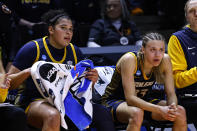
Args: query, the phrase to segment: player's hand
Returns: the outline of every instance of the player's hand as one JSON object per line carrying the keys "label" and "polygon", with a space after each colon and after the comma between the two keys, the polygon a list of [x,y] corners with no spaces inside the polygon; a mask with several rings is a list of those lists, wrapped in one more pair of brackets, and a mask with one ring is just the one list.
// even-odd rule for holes
{"label": "player's hand", "polygon": [[175,103],[173,103],[167,107],[169,107],[169,109],[168,114],[169,112],[168,116],[168,120],[173,121],[174,121],[177,115],[177,108]]}
{"label": "player's hand", "polygon": [[172,109],[171,110],[170,106],[160,106],[160,111],[162,112],[160,112],[162,117],[166,120],[173,121],[176,119],[176,114],[177,116],[176,112],[177,113],[175,109],[174,108]]}
{"label": "player's hand", "polygon": [[4,89],[8,89],[10,87],[10,83],[11,79],[9,77],[8,79],[8,74],[1,74],[0,77],[0,88]]}
{"label": "player's hand", "polygon": [[94,83],[96,83],[98,79],[98,73],[96,69],[89,69],[87,73],[86,74],[86,78],[87,78],[93,82]]}

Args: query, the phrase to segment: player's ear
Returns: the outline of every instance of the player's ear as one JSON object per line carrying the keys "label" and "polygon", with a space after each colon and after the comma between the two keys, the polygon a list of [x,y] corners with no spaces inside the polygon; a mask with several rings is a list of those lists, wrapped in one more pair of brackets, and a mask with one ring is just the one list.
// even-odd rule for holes
{"label": "player's ear", "polygon": [[49,34],[53,34],[54,30],[55,29],[51,26],[48,27]]}
{"label": "player's ear", "polygon": [[141,48],[141,52],[144,54],[145,49],[143,45]]}

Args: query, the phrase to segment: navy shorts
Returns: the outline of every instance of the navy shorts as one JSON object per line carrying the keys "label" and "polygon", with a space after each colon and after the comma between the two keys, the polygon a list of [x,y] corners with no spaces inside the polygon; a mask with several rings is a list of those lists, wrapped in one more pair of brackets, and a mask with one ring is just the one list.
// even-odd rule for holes
{"label": "navy shorts", "polygon": [[[113,118],[115,122],[119,122],[116,116],[116,110],[119,105],[124,102],[126,101],[124,100],[120,100],[112,99],[114,100],[110,100],[106,102],[105,101],[105,106],[110,110]],[[148,111],[144,111],[144,119],[148,120],[152,120],[151,114],[152,113]],[[157,104],[162,100],[158,99],[150,98],[147,100],[145,101],[152,103],[153,104]]]}

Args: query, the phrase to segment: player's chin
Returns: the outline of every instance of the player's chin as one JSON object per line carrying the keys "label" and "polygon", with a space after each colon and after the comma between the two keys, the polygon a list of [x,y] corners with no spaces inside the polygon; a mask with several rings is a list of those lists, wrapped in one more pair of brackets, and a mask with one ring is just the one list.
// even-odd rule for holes
{"label": "player's chin", "polygon": [[154,62],[153,65],[155,67],[159,66],[160,64],[160,62]]}
{"label": "player's chin", "polygon": [[161,60],[156,59],[158,60],[153,60],[152,64],[154,65],[152,66],[156,66],[155,67],[160,65],[161,61]]}

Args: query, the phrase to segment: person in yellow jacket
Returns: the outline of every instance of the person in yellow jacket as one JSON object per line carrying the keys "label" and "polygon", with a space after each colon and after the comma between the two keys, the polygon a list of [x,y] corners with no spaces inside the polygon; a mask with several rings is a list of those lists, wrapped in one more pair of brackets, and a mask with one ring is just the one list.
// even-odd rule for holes
{"label": "person in yellow jacket", "polygon": [[187,115],[188,121],[193,122],[195,126],[197,129],[197,117],[196,119],[197,113],[196,114],[197,106],[197,58],[197,6],[197,0],[188,0],[185,6],[185,16],[188,23],[188,25],[181,30],[174,33],[172,35],[170,38],[168,45],[168,53],[171,58],[172,63],[173,67],[173,71],[175,83],[178,99],[179,97],[179,104],[185,107]]}

